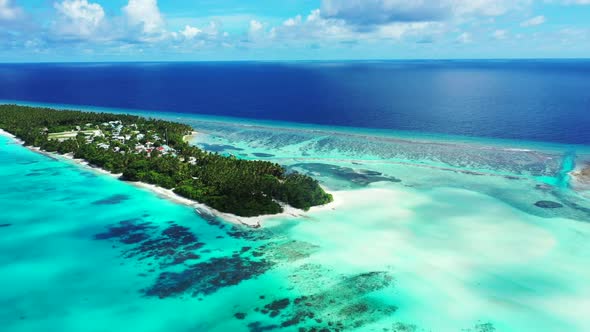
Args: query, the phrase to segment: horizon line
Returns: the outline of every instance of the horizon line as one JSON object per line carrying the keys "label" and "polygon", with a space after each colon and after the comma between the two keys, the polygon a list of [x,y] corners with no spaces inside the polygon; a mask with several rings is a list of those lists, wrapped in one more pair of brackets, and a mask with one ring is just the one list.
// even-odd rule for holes
{"label": "horizon line", "polygon": [[436,58],[398,59],[381,59],[377,58],[373,59],[284,59],[262,60],[141,60],[91,61],[41,61],[37,62],[27,61],[17,62],[19,61],[0,61],[0,65],[21,64],[88,64],[111,63],[275,63],[298,62],[306,63],[317,62],[317,63],[324,62],[450,62],[473,61],[564,61],[590,61],[590,57],[569,57],[558,58],[548,57],[546,58],[442,58],[434,59]]}

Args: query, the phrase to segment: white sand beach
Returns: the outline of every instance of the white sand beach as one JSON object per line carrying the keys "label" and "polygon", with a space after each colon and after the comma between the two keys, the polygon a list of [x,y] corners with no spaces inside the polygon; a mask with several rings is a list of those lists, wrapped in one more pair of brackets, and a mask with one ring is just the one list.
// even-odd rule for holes
{"label": "white sand beach", "polygon": [[[304,217],[309,213],[284,204],[280,204],[285,209],[283,213],[272,215],[266,215],[254,217],[241,217],[233,214],[221,212],[201,203],[186,198],[176,194],[173,190],[162,188],[151,184],[140,182],[131,182],[125,181],[125,182],[137,187],[150,191],[161,197],[179,204],[190,206],[201,212],[214,215],[228,222],[235,224],[243,225],[254,228],[262,227],[265,221],[272,219],[290,217]],[[25,147],[37,153],[43,154],[49,157],[69,161],[103,175],[107,175],[119,179],[122,174],[114,174],[90,164],[84,160],[74,158],[73,154],[67,154],[63,155],[56,153],[46,152],[37,147]],[[335,202],[322,206],[312,208],[309,212],[315,212],[335,208],[338,198],[334,197]],[[19,144],[25,143],[6,131],[0,129],[0,134],[10,138]],[[190,136],[191,138],[198,133],[195,130]]]}

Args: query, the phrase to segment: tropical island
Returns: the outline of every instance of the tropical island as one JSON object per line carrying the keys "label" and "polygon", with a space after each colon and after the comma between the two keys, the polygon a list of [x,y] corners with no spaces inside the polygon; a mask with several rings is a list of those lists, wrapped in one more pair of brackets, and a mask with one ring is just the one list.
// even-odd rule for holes
{"label": "tropical island", "polygon": [[121,174],[121,180],[147,183],[171,190],[178,195],[206,205],[219,211],[245,217],[282,213],[284,204],[307,211],[311,207],[327,204],[333,200],[332,196],[324,191],[314,178],[294,172],[289,172],[279,164],[263,161],[245,160],[204,151],[186,142],[183,137],[192,134],[193,128],[185,124],[125,114],[97,113],[11,105],[0,105],[0,128],[22,140],[25,146],[37,147],[42,151],[67,154],[114,174]]}

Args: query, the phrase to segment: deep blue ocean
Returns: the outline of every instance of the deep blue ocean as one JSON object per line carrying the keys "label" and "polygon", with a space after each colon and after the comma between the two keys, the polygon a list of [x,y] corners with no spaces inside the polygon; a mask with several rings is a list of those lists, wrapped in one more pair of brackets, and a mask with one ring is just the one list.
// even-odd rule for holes
{"label": "deep blue ocean", "polygon": [[515,61],[396,61],[374,62],[300,62],[268,63],[248,62],[226,63],[108,63],[86,64],[0,64],[0,99],[52,103],[191,113],[330,125],[401,130],[460,135],[531,140],[577,144],[590,144],[590,60],[519,60]]}

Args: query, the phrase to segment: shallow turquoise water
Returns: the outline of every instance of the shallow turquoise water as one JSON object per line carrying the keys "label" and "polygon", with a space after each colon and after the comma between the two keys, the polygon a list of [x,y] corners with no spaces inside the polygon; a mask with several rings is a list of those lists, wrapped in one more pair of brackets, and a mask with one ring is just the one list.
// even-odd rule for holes
{"label": "shallow turquoise water", "polygon": [[[0,279],[0,325],[3,331],[57,330],[62,331],[260,331],[282,329],[288,331],[312,327],[364,331],[590,331],[586,315],[590,308],[590,267],[590,203],[563,183],[565,169],[571,169],[572,156],[579,158],[588,154],[584,147],[519,143],[518,149],[504,141],[460,141],[376,135],[364,132],[281,126],[194,118],[181,118],[201,132],[193,143],[245,158],[265,158],[314,175],[336,194],[336,202],[331,208],[313,210],[299,218],[279,217],[266,221],[263,230],[248,230],[217,220],[200,218],[190,207],[178,205],[143,190],[63,160],[56,160],[30,151],[0,136]],[[542,209],[533,203],[546,200],[564,204],[561,209]]]}

